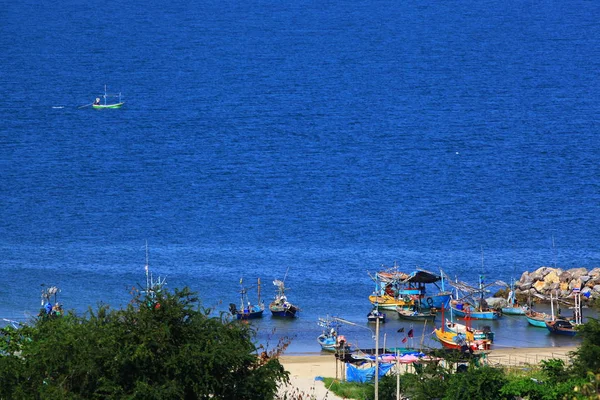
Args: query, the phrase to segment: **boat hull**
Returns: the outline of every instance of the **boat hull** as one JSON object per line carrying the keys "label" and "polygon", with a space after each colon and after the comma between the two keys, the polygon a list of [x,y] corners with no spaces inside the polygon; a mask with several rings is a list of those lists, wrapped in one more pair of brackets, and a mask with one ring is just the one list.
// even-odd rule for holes
{"label": "boat hull", "polygon": [[544,328],[546,328],[546,320],[551,318],[547,314],[534,312],[530,312],[525,314],[527,320],[529,324],[535,327]]}
{"label": "boat hull", "polygon": [[[316,339],[320,345],[322,350],[328,352],[349,351],[350,348],[345,341],[342,336],[337,337],[333,337],[329,335],[321,335]],[[341,342],[345,342],[342,344]]]}
{"label": "boat hull", "polygon": [[517,307],[503,307],[502,309],[502,313],[508,315],[525,315],[526,312],[525,309],[519,306],[515,306]]}
{"label": "boat hull", "polygon": [[244,320],[262,318],[265,309],[264,304],[261,303],[260,305],[252,305],[243,309],[235,310],[235,315],[238,320]]}
{"label": "boat hull", "polygon": [[237,320],[242,320],[253,319],[262,318],[264,310],[259,310],[261,311],[248,311],[246,312],[242,311],[238,311],[236,315]]}
{"label": "boat hull", "polygon": [[91,106],[95,109],[114,109],[121,108],[124,104],[124,102],[120,102],[122,103],[109,104],[103,105],[105,104],[94,104]]}
{"label": "boat hull", "polygon": [[396,307],[410,307],[414,305],[414,301],[408,298],[397,298],[386,294],[380,296],[372,295],[368,297],[371,303],[381,309],[392,310],[392,311],[396,310]]}
{"label": "boat hull", "polygon": [[290,307],[274,306],[270,306],[269,308],[271,312],[273,317],[286,318],[295,318],[297,313],[299,310],[298,308],[292,305],[288,306]]}
{"label": "boat hull", "polygon": [[455,316],[462,317],[468,317],[472,319],[495,320],[500,318],[501,314],[497,311],[493,310],[494,311],[477,311],[471,310],[467,311],[464,309],[459,309],[453,306],[452,307],[452,311]]}
{"label": "boat hull", "polygon": [[426,296],[423,303],[423,306],[427,305],[432,308],[440,309],[444,308],[448,308],[451,298],[451,292],[445,292],[434,295],[430,296]]}
{"label": "boat hull", "polygon": [[546,328],[552,333],[557,334],[568,336],[575,336],[577,333],[574,325],[570,322],[566,320],[555,320],[553,321],[545,321]]}
{"label": "boat hull", "polygon": [[417,321],[434,321],[436,317],[436,313],[432,312],[418,312],[405,309],[401,308],[397,308],[396,310],[400,318],[408,320]]}

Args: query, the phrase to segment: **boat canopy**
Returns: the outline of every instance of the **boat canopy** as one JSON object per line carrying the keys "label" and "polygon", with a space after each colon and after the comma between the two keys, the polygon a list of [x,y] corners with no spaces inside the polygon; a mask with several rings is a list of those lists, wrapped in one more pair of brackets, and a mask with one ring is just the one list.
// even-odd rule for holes
{"label": "boat canopy", "polygon": [[441,280],[441,276],[428,271],[422,270],[417,270],[408,275],[409,276],[400,282],[403,283],[419,283],[428,284],[437,282]]}
{"label": "boat canopy", "polygon": [[438,282],[442,279],[441,275],[436,274],[422,269],[418,269],[410,273],[406,273],[398,271],[396,266],[392,269],[377,272],[373,280],[384,283],[421,283],[426,284]]}

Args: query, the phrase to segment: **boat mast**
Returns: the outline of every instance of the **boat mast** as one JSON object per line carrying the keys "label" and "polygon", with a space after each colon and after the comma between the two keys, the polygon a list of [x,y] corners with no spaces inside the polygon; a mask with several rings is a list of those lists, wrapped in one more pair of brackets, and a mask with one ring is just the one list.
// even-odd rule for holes
{"label": "boat mast", "polygon": [[554,309],[554,304],[552,292],[550,292],[551,309],[552,319],[553,322],[555,320]]}
{"label": "boat mast", "polygon": [[483,278],[484,264],[484,257],[483,246],[481,246],[481,273],[479,277],[480,300],[479,305],[479,311],[483,311],[482,302],[484,298]]}
{"label": "boat mast", "polygon": [[258,280],[258,285],[257,283],[258,287],[258,302],[259,306],[261,302],[261,296],[260,298],[261,292],[260,293],[261,282],[259,277]]}

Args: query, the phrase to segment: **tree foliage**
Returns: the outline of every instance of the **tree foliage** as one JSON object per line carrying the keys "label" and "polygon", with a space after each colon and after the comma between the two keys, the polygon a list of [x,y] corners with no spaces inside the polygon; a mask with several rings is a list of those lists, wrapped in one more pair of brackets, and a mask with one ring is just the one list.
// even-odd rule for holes
{"label": "tree foliage", "polygon": [[71,313],[59,318],[39,318],[30,326],[2,331],[0,366],[0,398],[25,399],[199,399],[215,398],[228,399],[264,399],[275,398],[278,382],[287,382],[288,376],[277,358],[266,355],[259,357],[253,341],[254,333],[248,325],[242,324],[223,315],[216,317],[200,307],[198,297],[187,288],[172,292],[163,291],[152,297],[137,295],[125,309],[115,310],[103,305],[81,317]]}
{"label": "tree foliage", "polygon": [[600,373],[600,321],[594,318],[588,318],[586,323],[578,327],[577,333],[582,339],[580,346],[572,353],[573,359],[573,373],[584,377],[589,371],[595,374]]}
{"label": "tree foliage", "polygon": [[485,366],[478,368],[469,368],[468,371],[451,375],[448,382],[447,389],[443,398],[447,400],[451,400],[470,399],[474,400],[479,399],[483,400],[490,399],[496,399],[500,398],[500,390],[507,381],[502,369]]}

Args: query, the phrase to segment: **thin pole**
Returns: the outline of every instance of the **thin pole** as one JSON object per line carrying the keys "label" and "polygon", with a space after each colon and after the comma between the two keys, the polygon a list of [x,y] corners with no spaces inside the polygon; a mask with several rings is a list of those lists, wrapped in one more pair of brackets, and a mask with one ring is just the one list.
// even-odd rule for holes
{"label": "thin pole", "polygon": [[150,285],[149,276],[149,261],[148,248],[147,239],[146,242],[146,261],[145,265],[146,285],[146,296],[149,296]]}
{"label": "thin pole", "polygon": [[556,320],[555,319],[554,312],[554,303],[552,293],[551,291],[550,295],[551,305],[552,321]]}
{"label": "thin pole", "polygon": [[378,358],[379,354],[379,318],[377,318],[376,321],[376,338],[375,365],[375,387],[374,400],[378,400],[378,389],[379,379],[378,377],[379,373],[379,362]]}
{"label": "thin pole", "polygon": [[400,368],[399,357],[398,348],[396,348],[396,364],[397,372],[396,370],[397,375],[396,384],[397,384],[396,391],[396,399],[399,400],[400,400]]}

